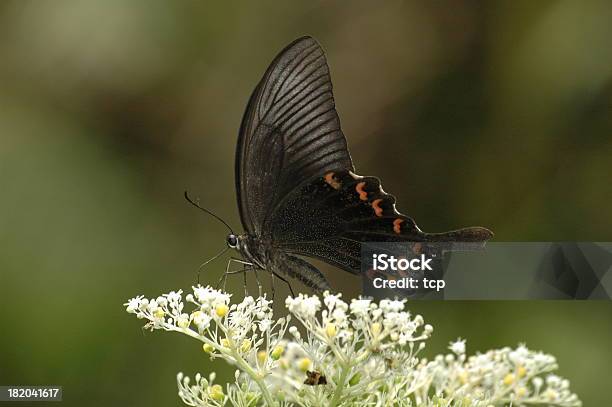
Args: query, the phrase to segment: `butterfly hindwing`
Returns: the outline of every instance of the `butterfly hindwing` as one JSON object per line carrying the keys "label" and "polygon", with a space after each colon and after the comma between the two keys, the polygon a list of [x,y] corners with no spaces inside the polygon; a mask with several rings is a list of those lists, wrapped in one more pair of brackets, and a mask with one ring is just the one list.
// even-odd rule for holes
{"label": "butterfly hindwing", "polygon": [[274,246],[285,251],[321,259],[329,263],[356,274],[361,271],[361,246],[363,242],[440,242],[451,241],[474,242],[479,245],[490,237],[490,232],[483,228],[467,228],[445,233],[433,234],[422,232],[411,218],[398,212],[395,207],[395,198],[382,189],[379,179],[375,177],[362,177],[347,170],[332,171],[314,179],[308,184],[288,195],[272,220],[271,231]]}

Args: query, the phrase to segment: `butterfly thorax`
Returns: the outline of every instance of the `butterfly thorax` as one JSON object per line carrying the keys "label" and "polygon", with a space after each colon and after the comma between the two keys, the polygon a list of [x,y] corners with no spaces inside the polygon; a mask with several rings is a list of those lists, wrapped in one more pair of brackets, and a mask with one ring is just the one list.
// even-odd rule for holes
{"label": "butterfly thorax", "polygon": [[242,256],[244,260],[251,263],[255,266],[260,268],[265,269],[269,259],[268,254],[269,250],[266,250],[266,242],[255,236],[251,235],[245,233],[237,236],[238,242],[236,249]]}
{"label": "butterfly thorax", "polygon": [[331,289],[323,274],[313,266],[304,260],[274,248],[270,240],[262,237],[245,233],[236,237],[236,245],[229,246],[238,251],[242,256],[244,260],[252,264],[257,268],[263,269],[276,276],[281,277],[282,275],[297,279],[307,286],[318,292],[322,292]]}

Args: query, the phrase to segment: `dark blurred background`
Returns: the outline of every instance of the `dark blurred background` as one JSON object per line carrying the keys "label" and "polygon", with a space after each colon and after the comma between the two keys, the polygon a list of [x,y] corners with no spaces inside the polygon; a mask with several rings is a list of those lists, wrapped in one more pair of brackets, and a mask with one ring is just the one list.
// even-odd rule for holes
{"label": "dark blurred background", "polygon": [[[4,1],[0,5],[0,303],[4,322],[0,332],[0,384],[63,384],[65,405],[177,405],[175,373],[218,370],[225,379],[234,371],[207,359],[196,342],[180,335],[141,333],[139,321],[125,313],[121,304],[136,294],[154,295],[194,284],[198,265],[225,246],[226,229],[182,200],[184,188],[239,229],[233,178],[235,140],[243,111],[251,91],[276,53],[295,38],[307,34],[316,37],[327,51],[339,114],[359,173],[380,176],[386,190],[398,196],[398,209],[414,218],[424,231],[441,231],[468,225],[485,225],[496,232],[496,241],[611,240],[612,70],[612,5],[600,1],[421,2],[180,2],[176,1]],[[441,353],[450,339],[465,337],[470,353],[521,342],[557,355],[562,370],[587,406],[610,405],[609,372],[612,361],[611,302],[416,302],[409,305],[436,327],[426,354]],[[354,296],[360,279],[326,267],[333,283]],[[222,260],[204,270],[203,282],[215,283],[226,265]],[[235,277],[227,286],[240,297],[243,282]],[[282,300],[288,291],[282,286],[276,297]]]}

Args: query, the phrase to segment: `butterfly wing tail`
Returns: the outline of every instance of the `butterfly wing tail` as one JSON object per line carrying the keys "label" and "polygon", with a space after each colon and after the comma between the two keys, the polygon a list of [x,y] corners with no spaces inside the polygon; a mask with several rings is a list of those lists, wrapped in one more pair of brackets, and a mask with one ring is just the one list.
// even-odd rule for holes
{"label": "butterfly wing tail", "polygon": [[483,249],[487,241],[491,239],[494,234],[489,229],[482,227],[468,227],[452,231],[440,233],[424,233],[425,241],[435,243],[447,243],[451,244],[450,249],[454,251],[469,250],[476,250]]}

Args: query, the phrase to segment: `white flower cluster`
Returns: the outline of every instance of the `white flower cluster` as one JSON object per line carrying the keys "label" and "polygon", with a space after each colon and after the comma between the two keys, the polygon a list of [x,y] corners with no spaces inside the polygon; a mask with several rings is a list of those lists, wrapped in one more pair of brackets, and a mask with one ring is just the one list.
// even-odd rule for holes
{"label": "white flower cluster", "polygon": [[421,361],[420,368],[424,369],[431,378],[427,391],[439,396],[441,400],[451,395],[455,398],[463,399],[468,405],[482,405],[483,400],[490,405],[517,406],[540,405],[572,407],[582,405],[577,396],[569,390],[569,381],[550,373],[558,368],[555,357],[539,352],[534,352],[521,345],[514,349],[507,347],[468,357],[466,355],[465,340],[460,339],[448,345],[452,353],[445,355],[439,355],[431,362]]}
{"label": "white flower cluster", "polygon": [[[354,299],[348,304],[338,295],[324,293],[323,297],[300,295],[286,300],[289,317],[274,319],[270,301],[265,298],[246,297],[239,303],[230,303],[230,294],[207,287],[196,286],[183,303],[181,290],[149,300],[139,296],[126,303],[126,310],[147,321],[146,327],[152,330],[164,330],[184,333],[202,342],[204,351],[212,358],[222,358],[237,368],[234,381],[224,387],[214,383],[214,372],[207,380],[198,373],[193,381],[179,372],[177,379],[180,399],[189,406],[229,406],[252,407],[259,405],[274,406],[372,406],[479,407],[540,405],[566,407],[580,407],[582,402],[569,389],[569,382],[551,373],[558,367],[554,357],[529,350],[522,345],[515,349],[505,348],[467,357],[465,340],[458,340],[449,346],[451,353],[438,356],[429,361],[419,355],[433,329],[420,315],[412,315],[404,309],[405,301],[383,300],[377,303],[367,299]],[[185,303],[192,305],[192,310],[184,313]],[[291,326],[291,317],[300,324]]]}

